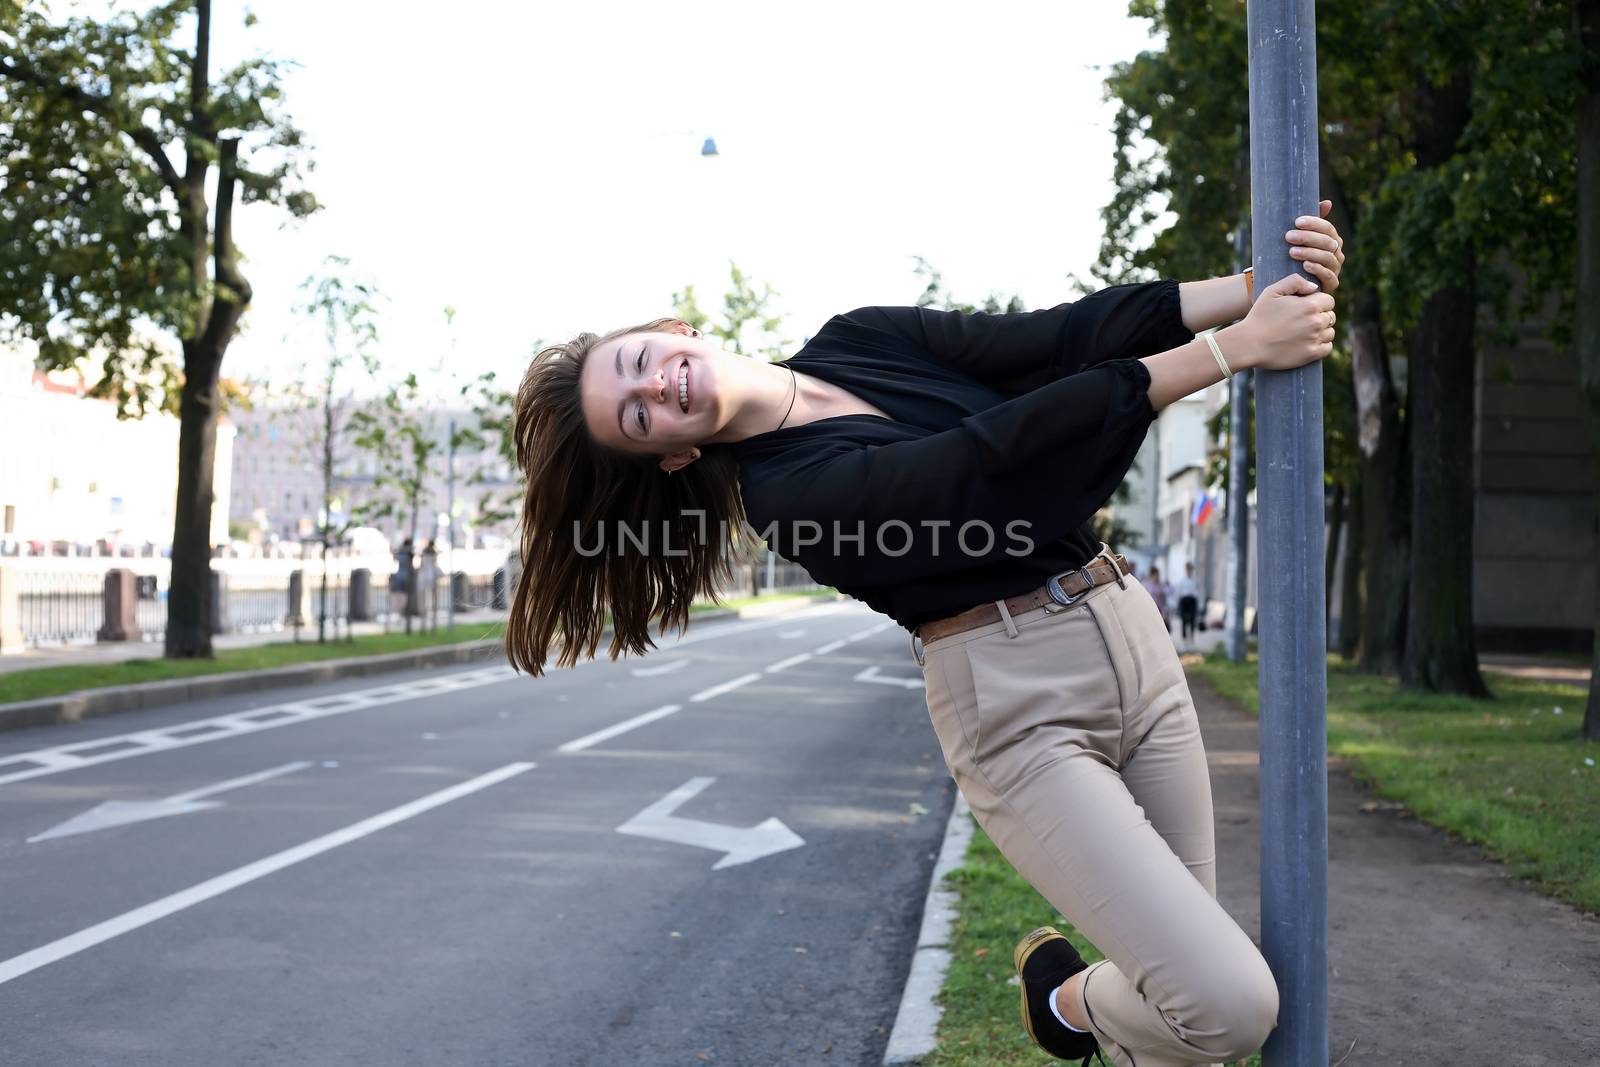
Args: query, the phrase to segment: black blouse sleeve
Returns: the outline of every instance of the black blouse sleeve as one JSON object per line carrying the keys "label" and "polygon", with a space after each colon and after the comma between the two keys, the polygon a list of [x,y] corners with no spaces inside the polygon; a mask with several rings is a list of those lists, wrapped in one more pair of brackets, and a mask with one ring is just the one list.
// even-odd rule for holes
{"label": "black blouse sleeve", "polygon": [[912,306],[873,306],[858,308],[840,317],[856,325],[888,332],[928,352],[937,361],[1005,393],[1021,393],[1112,360],[1142,357],[1183,345],[1196,336],[1182,321],[1178,280],[1170,279],[1105,287],[1078,300],[1029,312],[996,314],[981,312],[967,313]]}
{"label": "black blouse sleeve", "polygon": [[843,586],[874,585],[919,578],[1028,554],[1079,527],[1108,499],[1129,468],[1155,414],[1148,399],[1149,371],[1138,359],[1117,359],[1057,380],[962,419],[958,426],[922,438],[826,452],[763,485],[747,505],[753,523],[779,553],[802,564],[821,582]]}

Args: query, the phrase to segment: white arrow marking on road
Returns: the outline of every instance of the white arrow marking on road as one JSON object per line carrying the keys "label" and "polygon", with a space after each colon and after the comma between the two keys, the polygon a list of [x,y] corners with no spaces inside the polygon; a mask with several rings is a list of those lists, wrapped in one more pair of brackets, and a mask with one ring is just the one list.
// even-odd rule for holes
{"label": "white arrow marking on road", "polygon": [[750,862],[772,854],[802,846],[806,842],[774,816],[753,827],[738,827],[675,816],[674,811],[715,781],[715,777],[695,777],[618,827],[617,832],[705,848],[726,853],[711,869],[717,870]]}
{"label": "white arrow marking on road", "polygon": [[863,682],[900,686],[908,688],[922,688],[924,684],[922,679],[900,678],[878,674],[878,668],[874,666],[867,668],[855,675],[853,680]]}
{"label": "white arrow marking on road", "polygon": [[213,794],[239,788],[312,766],[308,761],[296,761],[279,767],[233,779],[199,789],[152,801],[107,801],[42,833],[26,839],[29,843],[164,817],[195,812],[223,806],[223,802],[199,799]]}
{"label": "white arrow marking on road", "polygon": [[635,668],[630,672],[637,677],[648,677],[670,673],[688,665],[689,659],[678,659],[659,666]]}

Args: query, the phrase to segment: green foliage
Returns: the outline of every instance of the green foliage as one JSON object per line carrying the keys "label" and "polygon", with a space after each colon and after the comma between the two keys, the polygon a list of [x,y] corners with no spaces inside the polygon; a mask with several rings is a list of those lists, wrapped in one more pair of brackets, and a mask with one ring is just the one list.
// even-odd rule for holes
{"label": "green foliage", "polygon": [[[91,392],[115,401],[121,414],[134,417],[155,406],[175,410],[180,370],[161,333],[190,342],[204,334],[220,304],[241,305],[248,295],[205,269],[215,246],[232,260],[229,220],[206,218],[209,171],[242,203],[268,201],[301,218],[318,209],[316,199],[299,184],[302,135],[280,111],[284,62],[257,57],[208,79],[203,69],[195,79],[196,48],[178,39],[198,40],[194,3],[172,0],[139,12],[117,11],[102,20],[76,16],[53,21],[44,3],[6,3],[0,20],[0,221],[15,239],[0,243],[0,343],[33,342],[42,366],[64,368],[87,362],[96,379]],[[233,318],[218,323],[231,335]]]}
{"label": "green foliage", "polygon": [[[1580,52],[1570,30],[1570,4],[1540,0],[1512,5],[1485,0],[1379,0],[1373,3],[1319,5],[1317,15],[1318,103],[1325,184],[1336,181],[1344,190],[1354,218],[1342,288],[1377,285],[1392,351],[1404,351],[1403,339],[1429,296],[1451,281],[1460,251],[1471,249],[1480,263],[1479,291],[1505,329],[1554,292],[1563,307],[1552,323],[1552,337],[1562,344],[1574,298],[1575,124]],[[1130,12],[1166,34],[1165,47],[1116,65],[1106,81],[1107,96],[1117,101],[1115,195],[1103,211],[1105,234],[1095,274],[1109,283],[1152,276],[1206,277],[1234,270],[1228,235],[1249,210],[1249,176],[1240,166],[1248,135],[1248,77],[1245,5],[1241,0],[1132,0]],[[1424,85],[1441,86],[1460,76],[1470,83],[1470,112],[1464,133],[1439,167],[1419,167],[1415,148],[1426,112]],[[1528,275],[1525,303],[1511,309],[1508,267]],[[1144,240],[1167,211],[1176,218]]]}
{"label": "green foliage", "polygon": [[[710,323],[706,314],[699,308],[692,284],[672,296],[674,315],[699,330],[708,339],[715,337],[726,351],[740,355],[760,356],[770,361],[780,359],[793,341],[787,338],[772,336],[779,330],[783,316],[769,311],[769,302],[779,293],[766,283],[758,293],[746,274],[729,261],[731,287],[723,295],[723,322]],[[759,342],[752,342],[747,350],[744,334],[747,325],[765,335]]]}
{"label": "green foliage", "polygon": [[384,298],[374,285],[353,275],[347,257],[325,256],[323,274],[307,277],[298,288],[310,295],[293,310],[320,323],[327,349],[319,374],[303,364],[286,395],[306,418],[301,423],[307,429],[301,442],[305,460],[316,464],[322,480],[322,504],[318,518],[318,535],[325,546],[341,539],[353,523],[347,508],[344,520],[335,524],[335,484],[345,460],[350,436],[353,393],[341,380],[342,373],[353,360],[369,379],[378,372],[378,361],[371,348],[379,341],[377,302]]}
{"label": "green foliage", "polygon": [[[1128,6],[1132,16],[1154,20],[1152,29],[1167,34],[1167,48],[1142,52],[1132,60],[1114,65],[1105,83],[1107,97],[1118,102],[1113,124],[1116,147],[1113,198],[1102,211],[1105,228],[1100,254],[1092,273],[1106,285],[1171,276],[1192,280],[1233,272],[1232,232],[1248,211],[1247,135],[1248,131],[1248,78],[1244,4],[1199,0],[1135,0]],[[1168,211],[1177,217],[1170,225],[1143,239]]]}
{"label": "green foliage", "polygon": [[936,308],[968,314],[979,312],[990,314],[1005,314],[1026,312],[1027,308],[1019,296],[1015,294],[1003,299],[993,291],[978,305],[958,301],[944,291],[941,274],[921,256],[916,256],[917,265],[913,273],[926,276],[928,280],[923,291],[915,302],[915,306]]}
{"label": "green foliage", "polygon": [[[373,456],[376,468],[369,495],[352,509],[353,521],[363,524],[388,517],[406,523],[407,536],[416,542],[419,516],[429,480],[436,470],[441,454],[449,444],[437,433],[436,418],[429,410],[417,375],[413,373],[387,388],[380,399],[351,413],[349,423],[355,445]],[[430,522],[427,532],[431,535],[434,526]]]}

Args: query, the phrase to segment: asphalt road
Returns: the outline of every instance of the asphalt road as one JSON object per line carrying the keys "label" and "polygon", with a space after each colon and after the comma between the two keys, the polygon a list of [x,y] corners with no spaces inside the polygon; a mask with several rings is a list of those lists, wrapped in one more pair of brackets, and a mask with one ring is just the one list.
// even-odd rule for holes
{"label": "asphalt road", "polygon": [[444,668],[250,695],[5,734],[0,743],[0,1065],[22,1065],[598,1065],[880,1064],[913,951],[927,882],[955,792],[936,745],[903,629],[849,601],[753,620],[705,621],[644,659],[599,660],[530,680],[501,665]]}

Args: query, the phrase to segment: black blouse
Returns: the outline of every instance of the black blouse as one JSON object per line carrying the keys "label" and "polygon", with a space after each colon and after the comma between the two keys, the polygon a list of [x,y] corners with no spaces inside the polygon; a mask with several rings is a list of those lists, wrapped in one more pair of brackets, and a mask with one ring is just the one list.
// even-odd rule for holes
{"label": "black blouse", "polygon": [[758,434],[728,446],[739,461],[742,496],[749,522],[777,554],[802,565],[813,577],[891,617],[907,629],[988,601],[1033,590],[1053,574],[1083,565],[1100,550],[1088,523],[1126,475],[1155,415],[1148,398],[1149,372],[1138,358],[1184,345],[1196,335],[1182,323],[1177,280],[1111,286],[1051,308],[1015,314],[961,313],[914,306],[869,306],[831,317],[787,364],[846,389],[890,415],[845,414]]}

